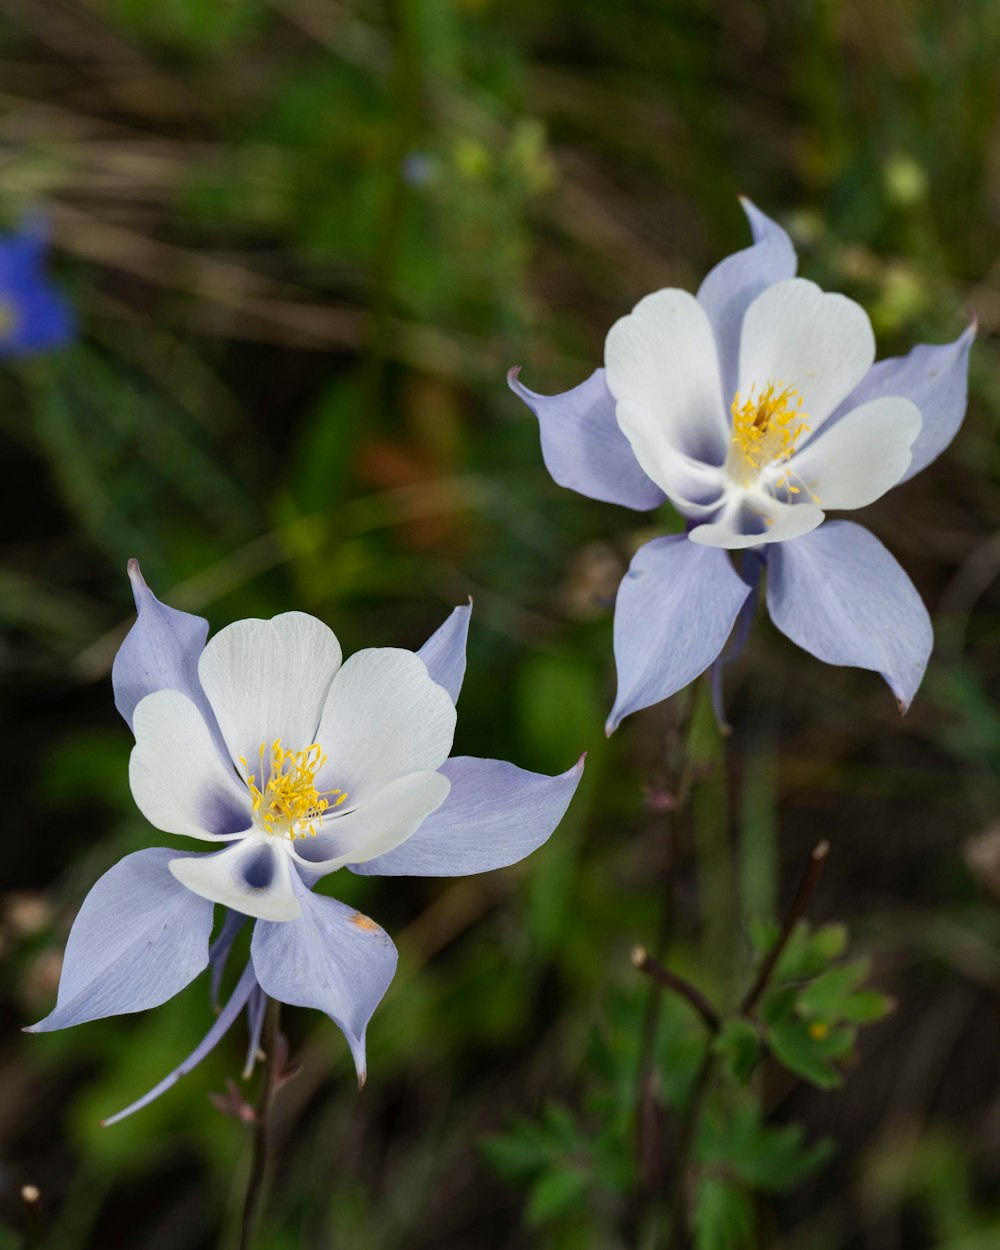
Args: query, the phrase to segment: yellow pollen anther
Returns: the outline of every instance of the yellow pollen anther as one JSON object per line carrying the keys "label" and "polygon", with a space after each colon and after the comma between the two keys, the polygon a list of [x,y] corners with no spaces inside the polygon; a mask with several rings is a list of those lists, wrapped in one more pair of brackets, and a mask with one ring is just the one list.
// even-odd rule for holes
{"label": "yellow pollen anther", "polygon": [[829,1034],[829,1026],[825,1023],[821,1021],[814,1021],[808,1025],[808,1031],[809,1035],[813,1040],[820,1041],[824,1040]]}
{"label": "yellow pollen anther", "polygon": [[[731,406],[732,420],[732,448],[727,461],[727,469],[745,487],[750,486],[765,466],[786,460],[794,453],[799,437],[810,428],[807,423],[807,414],[802,411],[803,398],[797,389],[772,380],[755,396],[756,385],[752,385],[745,401],[737,391]],[[776,486],[783,486],[792,494],[799,494],[799,488],[791,484],[790,475],[786,474]]]}
{"label": "yellow pollen anther", "polygon": [[316,775],[327,761],[319,744],[315,742],[301,751],[285,750],[279,738],[271,745],[269,762],[265,743],[260,745],[260,779],[264,786],[263,792],[256,782],[257,775],[250,773],[246,757],[241,757],[252,802],[252,810],[257,823],[269,834],[286,835],[292,839],[309,835],[316,836],[316,823],[326,811],[341,805],[347,798],[347,791],[335,790],[319,792],[316,787]]}

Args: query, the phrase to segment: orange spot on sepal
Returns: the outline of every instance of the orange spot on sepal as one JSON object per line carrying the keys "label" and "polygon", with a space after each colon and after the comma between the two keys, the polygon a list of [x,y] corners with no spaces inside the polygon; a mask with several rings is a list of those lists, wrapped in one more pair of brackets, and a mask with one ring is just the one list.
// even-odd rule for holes
{"label": "orange spot on sepal", "polygon": [[355,912],[350,919],[352,924],[364,932],[379,932],[380,926],[370,918],[359,912]]}

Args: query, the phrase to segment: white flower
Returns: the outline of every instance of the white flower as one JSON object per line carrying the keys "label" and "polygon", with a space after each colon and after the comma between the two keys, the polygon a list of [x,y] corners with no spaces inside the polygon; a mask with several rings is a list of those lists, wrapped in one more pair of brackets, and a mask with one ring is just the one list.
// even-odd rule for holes
{"label": "white flower", "polygon": [[903,477],[923,420],[916,404],[903,396],[882,396],[840,413],[837,409],[865,377],[875,360],[875,342],[869,319],[860,305],[842,295],[825,293],[810,281],[793,277],[768,287],[747,307],[739,334],[737,373],[730,394],[725,388],[716,337],[707,312],[696,298],[683,290],[665,289],[646,297],[611,329],[606,340],[606,382],[616,404],[616,418],[644,472],[693,523],[690,541],[712,547],[742,548],[800,537],[822,524],[825,509],[854,509],[872,503]]}
{"label": "white flower", "polygon": [[288,613],[269,620],[243,620],[227,626],[207,643],[197,665],[200,683],[221,732],[224,752],[217,750],[209,724],[190,697],[168,688],[148,694],[135,709],[130,781],[137,806],[162,831],[231,844],[212,856],[180,856],[168,864],[173,876],[197,895],[259,919],[287,922],[301,915],[300,899],[292,881],[293,870],[314,877],[380,856],[406,840],[449,794],[450,780],[437,771],[449,756],[455,728],[456,710],[447,692],[430,678],[426,665],[412,652],[388,648],[360,651],[341,664],[341,649],[333,632],[318,619],[299,613]]}

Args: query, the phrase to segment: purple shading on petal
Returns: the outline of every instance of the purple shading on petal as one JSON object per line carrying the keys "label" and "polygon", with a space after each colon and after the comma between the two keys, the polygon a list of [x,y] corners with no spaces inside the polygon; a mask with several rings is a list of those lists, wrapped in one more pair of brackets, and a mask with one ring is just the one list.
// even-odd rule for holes
{"label": "purple shading on petal", "polygon": [[583,757],[571,770],[553,777],[524,770],[504,761],[457,756],[446,761],[439,771],[450,779],[452,788],[445,802],[425,820],[416,832],[398,847],[366,863],[348,866],[359,875],[402,876],[461,876],[497,869],[517,862],[544,843],[561,820],[583,774]]}
{"label": "purple shading on petal", "polygon": [[738,376],[739,345],[744,314],[751,303],[766,288],[795,275],[797,267],[796,252],[786,232],[747,199],[741,197],[741,204],[749,220],[754,240],[754,244],[723,259],[704,278],[697,295],[711,322],[718,347],[724,402],[729,403],[735,394]]}
{"label": "purple shading on petal", "polygon": [[109,1127],[148,1105],[173,1086],[184,1076],[193,1070],[214,1048],[233,1024],[257,986],[252,964],[248,963],[230,998],[201,1042],[187,1058],[153,1088],[140,1098],[121,1111],[107,1118],[101,1122],[104,1127]]}
{"label": "purple shading on petal", "polygon": [[431,678],[448,692],[453,702],[457,701],[463,682],[466,666],[466,645],[472,608],[471,597],[469,604],[456,607],[445,621],[416,653],[424,662]]}
{"label": "purple shading on petal", "polygon": [[750,589],[734,570],[727,550],[696,545],[682,534],[654,539],[638,550],[618,590],[614,620],[614,646],[618,678],[618,694],[605,730],[610,736],[624,716],[668,698],[706,670],[721,652]]}
{"label": "purple shading on petal", "polygon": [[888,550],[869,531],[851,522],[835,520],[798,539],[768,547],[767,607],[776,626],[799,646],[826,663],[860,667],[880,673],[892,689],[902,712],[906,711],[922,679],[934,641],[929,614],[909,578]]}
{"label": "purple shading on petal", "polygon": [[912,460],[899,482],[906,482],[940,455],[952,441],[964,418],[967,402],[969,352],[976,333],[974,322],[952,343],[937,345],[918,345],[904,357],[889,358],[874,365],[863,380],[825,423],[824,430],[829,429],[840,418],[869,400],[886,396],[901,396],[909,399],[920,408],[923,424],[912,449]]}
{"label": "purple shading on petal", "polygon": [[149,848],[127,856],[98,879],[84,901],[68,938],[55,1010],[25,1031],[45,1032],[117,1014],[132,1013],[160,1005],[188,985],[208,964],[213,904],[187,890],[169,873],[168,862],[183,856],[164,848]]}
{"label": "purple shading on petal", "polygon": [[640,510],[649,510],[663,504],[665,496],[640,468],[630,444],[617,422],[615,402],[606,385],[603,369],[598,369],[585,381],[569,391],[553,396],[540,395],[526,388],[519,380],[519,366],[508,372],[508,385],[527,405],[539,420],[543,459],[552,478],[559,484],[591,498]]}
{"label": "purple shading on petal", "polygon": [[366,1078],[365,1035],[368,1022],[393,978],[398,956],[391,939],[379,925],[354,909],[333,899],[311,893],[293,873],[293,881],[302,906],[302,916],[297,920],[282,922],[257,921],[252,939],[251,954],[258,981],[266,994],[288,1005],[312,1007],[325,1012],[344,1033],[355,1063],[360,1086]]}
{"label": "purple shading on petal", "polygon": [[184,694],[194,702],[211,728],[215,729],[215,720],[198,680],[197,665],[208,634],[208,623],[204,619],[169,607],[160,602],[145,583],[136,559],[128,561],[128,574],[132,584],[138,618],[123,642],[115,658],[112,671],[115,705],[131,728],[135,706],[147,695],[160,689],[174,689]]}
{"label": "purple shading on petal", "polygon": [[214,1008],[218,1007],[221,985],[222,980],[234,940],[248,919],[245,915],[226,908],[224,912],[224,919],[220,931],[212,942],[209,951],[209,961],[211,968],[211,1001]]}

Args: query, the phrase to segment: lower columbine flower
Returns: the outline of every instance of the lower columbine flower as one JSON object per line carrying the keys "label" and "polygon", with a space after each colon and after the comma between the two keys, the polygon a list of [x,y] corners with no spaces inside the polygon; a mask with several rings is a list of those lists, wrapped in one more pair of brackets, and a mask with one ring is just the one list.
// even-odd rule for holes
{"label": "lower columbine flower", "polygon": [[[254,920],[249,963],[213,1028],[196,1051],[155,1089],[112,1120],[143,1106],[200,1061],[247,1005],[251,1029],[250,1062],[256,1052],[265,997],[325,1011],[343,1031],[364,1083],[366,1025],[394,975],[398,955],[380,925],[349,906],[311,891],[318,879],[341,868],[369,875],[456,876],[512,865],[543,843],[559,822],[581,777],[583,761],[556,778],[530,773],[505,762],[464,757],[450,758],[471,608],[458,608],[418,653],[388,647],[362,650],[345,661],[332,630],[301,612],[233,623],[206,643],[207,623],[161,604],[144,583],[135,561],[129,565],[139,617],[116,658],[113,674],[116,704],[136,734],[129,779],[136,804],[154,827],[213,845],[208,854],[150,848],[130,855],[102,876],[86,898],[69,936],[55,1010],[29,1031],[47,1031],[162,1004],[212,963],[215,993],[234,938],[247,917]],[[214,905],[228,909],[210,951]]]}
{"label": "lower columbine flower", "polygon": [[[868,316],[857,303],[795,277],[796,255],[787,234],[745,200],[755,244],[723,260],[707,275],[696,296],[671,288],[646,296],[606,337],[605,366],[572,391],[549,397],[527,390],[512,369],[508,382],[539,418],[544,460],[555,481],[590,497],[648,511],[668,500],[686,521],[686,533],[653,539],[638,551],[617,594],[614,632],[619,691],[607,725],[610,734],[625,715],[667,698],[717,661],[739,617],[750,618],[761,573],[767,568],[767,606],[776,625],[797,644],[826,662],[867,668],[882,673],[904,711],[922,679],[933,640],[929,616],[907,576],[878,540],[853,522],[825,522],[825,509],[853,509],[869,504],[928,464],[952,441],[966,409],[968,353],[975,327],[949,345],[916,347],[908,356],[875,363],[875,342]],[[738,573],[726,550],[745,550]]]}
{"label": "lower columbine flower", "polygon": [[65,346],[75,335],[75,320],[68,303],[50,282],[45,270],[46,237],[43,226],[37,221],[29,221],[17,232],[0,238],[0,357],[24,357]]}

